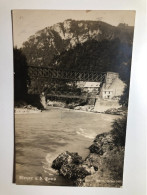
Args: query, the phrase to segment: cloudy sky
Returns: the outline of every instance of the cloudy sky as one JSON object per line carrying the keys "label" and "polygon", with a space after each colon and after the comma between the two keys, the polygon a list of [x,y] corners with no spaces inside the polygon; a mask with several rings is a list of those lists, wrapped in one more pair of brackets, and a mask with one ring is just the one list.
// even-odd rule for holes
{"label": "cloudy sky", "polygon": [[88,10],[82,11],[63,11],[36,10],[14,10],[12,11],[13,31],[13,38],[14,46],[21,47],[23,42],[27,40],[30,36],[36,33],[37,31],[49,26],[51,26],[56,23],[61,22],[62,22],[67,19],[82,20],[100,20],[108,23],[112,25],[116,26],[120,23],[125,23],[131,26],[134,26],[135,16],[135,11],[92,11]]}

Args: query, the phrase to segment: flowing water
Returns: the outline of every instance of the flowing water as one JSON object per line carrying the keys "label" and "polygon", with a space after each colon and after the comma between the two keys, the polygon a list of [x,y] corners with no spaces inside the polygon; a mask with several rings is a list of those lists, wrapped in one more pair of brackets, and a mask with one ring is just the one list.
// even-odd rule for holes
{"label": "flowing water", "polygon": [[100,114],[84,112],[80,112],[72,110],[63,109],[57,108],[50,108],[47,110],[39,113],[17,114],[15,116],[15,141],[16,179],[16,183],[20,184],[49,185],[57,185],[61,186],[68,185],[72,185],[72,183],[68,181],[61,176],[59,176],[58,172],[51,168],[52,161],[61,153],[67,151],[72,152],[76,152],[84,158],[89,154],[88,148],[92,143],[96,135],[101,133],[106,132],[111,130],[111,125],[114,119],[118,118],[118,116],[104,114]]}

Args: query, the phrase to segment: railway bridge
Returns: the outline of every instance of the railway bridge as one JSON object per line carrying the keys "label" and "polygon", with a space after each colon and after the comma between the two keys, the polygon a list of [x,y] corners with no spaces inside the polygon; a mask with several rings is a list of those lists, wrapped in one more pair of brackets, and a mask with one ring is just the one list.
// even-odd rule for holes
{"label": "railway bridge", "polygon": [[33,81],[37,84],[34,86],[36,86],[33,91],[34,94],[42,94],[41,98],[45,105],[45,101],[46,97],[68,98],[77,99],[85,99],[88,97],[86,96],[81,95],[77,95],[63,94],[55,91],[49,92],[51,93],[46,92],[42,93],[43,86],[48,84],[51,83],[55,85],[58,83],[58,84],[62,81],[69,82],[74,81],[97,82],[104,83],[106,78],[107,73],[101,73],[94,71],[85,71],[77,70],[79,71],[71,70],[65,70],[54,68],[56,69],[45,66],[28,66],[28,74],[32,82]]}
{"label": "railway bridge", "polygon": [[[76,70],[78,71],[72,70],[67,70],[63,69],[51,68],[47,66],[28,66],[28,74],[31,80],[32,83],[32,80],[35,84],[35,87],[33,91],[33,94],[37,94],[41,95],[42,105],[43,103],[45,107],[47,97],[51,98],[54,97],[61,99],[59,98],[64,98],[71,99],[69,98],[76,99],[86,99],[88,98],[86,94],[84,95],[70,94],[67,90],[67,93],[64,93],[64,91],[56,90],[56,85],[58,85],[63,81],[66,83],[82,81],[87,82],[99,82],[102,86],[104,82],[107,85],[111,83],[118,73],[105,72],[101,73],[100,73],[96,71],[88,71]],[[46,91],[43,90],[45,85],[47,85],[48,86]],[[96,99],[98,98],[95,96],[91,96],[91,98]],[[50,86],[54,86],[53,88]]]}

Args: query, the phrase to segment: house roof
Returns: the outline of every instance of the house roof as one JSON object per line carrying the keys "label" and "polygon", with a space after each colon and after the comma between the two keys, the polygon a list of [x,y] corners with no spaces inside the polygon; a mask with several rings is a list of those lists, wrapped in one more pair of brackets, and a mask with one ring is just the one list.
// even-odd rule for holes
{"label": "house roof", "polygon": [[112,92],[114,90],[112,89],[103,89],[103,92]]}
{"label": "house roof", "polygon": [[84,86],[85,89],[86,87],[88,88],[92,87],[90,88],[96,88],[100,87],[100,82],[86,82]]}

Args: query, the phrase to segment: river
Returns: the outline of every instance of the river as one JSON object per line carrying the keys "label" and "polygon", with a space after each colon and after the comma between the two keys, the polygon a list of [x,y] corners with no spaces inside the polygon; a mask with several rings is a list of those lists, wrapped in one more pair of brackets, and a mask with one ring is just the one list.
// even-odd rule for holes
{"label": "river", "polygon": [[72,183],[68,181],[61,176],[58,175],[58,172],[52,169],[51,166],[52,161],[61,153],[67,151],[72,152],[76,152],[83,157],[83,159],[87,156],[89,152],[88,148],[92,143],[96,135],[101,133],[110,131],[113,120],[118,118],[119,116],[104,114],[93,113],[83,112],[65,109],[55,108],[50,107],[48,110],[38,113],[19,114],[15,114],[15,140],[16,182],[17,184],[40,185],[52,185],[59,186],[72,185]]}

